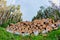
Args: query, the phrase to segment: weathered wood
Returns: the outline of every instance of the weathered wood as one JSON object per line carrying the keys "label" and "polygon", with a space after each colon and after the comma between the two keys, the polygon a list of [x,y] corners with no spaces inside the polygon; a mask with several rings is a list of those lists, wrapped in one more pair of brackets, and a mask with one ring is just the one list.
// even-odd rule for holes
{"label": "weathered wood", "polygon": [[16,32],[20,33],[22,35],[24,33],[34,34],[35,31],[38,31],[38,33],[47,33],[49,30],[49,32],[55,29],[58,29],[59,24],[60,26],[60,21],[59,19],[56,23],[54,20],[47,18],[47,19],[35,20],[31,22],[27,21],[21,22],[17,22],[19,23],[13,24],[12,23],[5,29],[10,30],[12,30],[14,34],[14,32]]}

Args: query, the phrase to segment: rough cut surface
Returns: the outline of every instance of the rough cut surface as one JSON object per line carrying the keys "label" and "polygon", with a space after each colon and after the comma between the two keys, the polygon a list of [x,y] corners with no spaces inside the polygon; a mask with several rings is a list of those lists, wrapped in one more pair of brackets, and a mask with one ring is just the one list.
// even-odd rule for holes
{"label": "rough cut surface", "polygon": [[58,29],[58,26],[60,26],[60,21],[59,19],[56,23],[54,20],[47,18],[48,19],[35,20],[31,22],[27,21],[21,22],[19,22],[15,24],[12,23],[9,25],[8,26],[6,29],[8,32],[21,35],[26,36],[24,35],[29,35],[34,34],[36,36],[41,33],[44,34],[45,34],[55,29]]}

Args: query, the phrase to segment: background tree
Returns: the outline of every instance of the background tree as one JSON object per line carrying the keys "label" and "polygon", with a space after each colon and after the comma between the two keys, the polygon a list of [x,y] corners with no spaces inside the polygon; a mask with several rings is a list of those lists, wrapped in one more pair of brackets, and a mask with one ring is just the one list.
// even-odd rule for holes
{"label": "background tree", "polygon": [[11,13],[9,18],[10,20],[10,22],[18,22],[22,21],[21,14],[22,16],[22,14],[20,10],[20,5],[17,6],[13,5],[12,7],[11,5],[10,13]]}
{"label": "background tree", "polygon": [[43,10],[44,12],[44,8],[45,7],[41,6],[39,11],[38,11],[36,16],[33,17],[32,21],[36,19],[41,19],[45,17],[43,17],[44,15]]}
{"label": "background tree", "polygon": [[13,23],[19,22],[22,21],[22,17],[21,19],[22,14],[20,10],[20,5],[15,6],[15,5],[10,6],[12,5],[8,6],[6,6],[6,1],[4,0],[0,0],[0,26],[4,26],[3,27],[5,26],[5,28],[8,24]]}
{"label": "background tree", "polygon": [[56,21],[60,19],[60,11],[58,7],[53,3],[50,1],[49,1],[51,4],[51,6],[50,6],[46,8],[45,8],[42,6],[41,5],[39,12],[38,10],[37,15],[32,18],[32,21],[36,19],[41,19],[46,18],[50,18]]}

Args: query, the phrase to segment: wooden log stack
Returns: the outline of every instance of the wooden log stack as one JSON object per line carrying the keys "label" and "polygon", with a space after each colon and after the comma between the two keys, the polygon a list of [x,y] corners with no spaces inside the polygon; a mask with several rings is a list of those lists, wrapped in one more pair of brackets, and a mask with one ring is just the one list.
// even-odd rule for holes
{"label": "wooden log stack", "polygon": [[6,29],[7,31],[15,34],[19,34],[25,36],[25,35],[29,35],[33,34],[37,36],[37,35],[41,33],[44,34],[45,34],[52,31],[53,30],[58,29],[58,26],[60,26],[60,21],[59,19],[56,23],[54,20],[47,18],[48,19],[35,20],[31,22],[27,21],[21,22],[15,23],[17,24],[12,24],[12,23],[9,25],[8,26]]}

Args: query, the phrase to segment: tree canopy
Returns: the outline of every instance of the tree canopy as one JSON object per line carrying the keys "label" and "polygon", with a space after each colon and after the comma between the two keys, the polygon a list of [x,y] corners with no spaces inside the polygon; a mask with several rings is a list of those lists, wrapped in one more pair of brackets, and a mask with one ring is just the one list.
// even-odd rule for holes
{"label": "tree canopy", "polygon": [[[37,15],[32,18],[32,21],[36,19],[41,19],[46,18],[50,18],[56,21],[60,19],[60,12],[58,8],[56,7],[58,6],[51,6],[50,8],[50,6],[46,8],[45,8],[42,6],[41,5],[39,12],[38,10]],[[53,4],[52,3],[52,5],[53,5]]]}
{"label": "tree canopy", "polygon": [[8,6],[6,5],[6,1],[4,0],[0,0],[0,25],[7,23],[9,24],[10,23],[14,23],[22,21],[22,17],[21,19],[22,14],[20,10],[20,5],[16,5],[18,6],[13,5],[11,6],[12,5]]}

